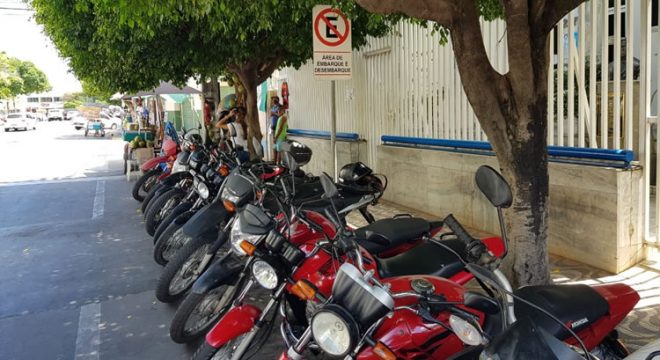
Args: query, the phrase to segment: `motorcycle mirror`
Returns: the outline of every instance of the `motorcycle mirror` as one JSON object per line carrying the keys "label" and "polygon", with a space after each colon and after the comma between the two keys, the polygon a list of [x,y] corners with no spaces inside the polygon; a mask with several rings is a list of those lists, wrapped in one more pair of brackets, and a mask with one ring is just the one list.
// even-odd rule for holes
{"label": "motorcycle mirror", "polygon": [[489,166],[483,164],[477,171],[475,175],[475,181],[479,189],[486,197],[490,201],[492,205],[498,208],[507,208],[511,206],[512,200],[512,194],[510,186],[502,176],[496,170]]}
{"label": "motorcycle mirror", "polygon": [[322,186],[324,190],[324,197],[328,199],[330,199],[334,197],[338,194],[338,190],[335,184],[332,179],[331,179],[327,173],[323,172],[323,173],[320,177],[320,181]]}

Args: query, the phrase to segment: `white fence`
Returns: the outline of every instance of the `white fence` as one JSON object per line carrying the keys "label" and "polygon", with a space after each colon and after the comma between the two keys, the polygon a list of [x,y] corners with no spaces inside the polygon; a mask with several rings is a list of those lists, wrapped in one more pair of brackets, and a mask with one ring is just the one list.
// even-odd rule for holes
{"label": "white fence", "polygon": [[[660,37],[658,29],[658,0],[593,0],[583,4],[563,19],[551,33],[550,46],[552,57],[549,68],[548,97],[548,141],[549,145],[604,148],[633,149],[644,168],[649,170],[652,157],[660,151],[653,126],[660,111],[660,100],[657,91],[660,80]],[[469,140],[487,140],[464,94],[450,45],[440,46],[438,35],[431,35],[430,31],[404,22],[397,26],[396,34],[380,39],[372,39],[366,47],[354,53],[353,80],[337,82],[337,127],[339,132],[355,132],[368,142],[370,165],[375,165],[376,151],[381,135],[390,135]],[[290,92],[290,127],[303,129],[330,130],[330,82],[314,81],[310,65],[297,70],[287,69],[280,74],[288,81]],[[503,73],[507,71],[507,48],[504,22],[496,21],[482,24],[486,49],[494,68]],[[650,194],[650,171],[645,171],[646,193]],[[645,209],[648,215],[650,206],[648,200]],[[646,226],[648,236],[649,224],[654,221],[648,220]]]}

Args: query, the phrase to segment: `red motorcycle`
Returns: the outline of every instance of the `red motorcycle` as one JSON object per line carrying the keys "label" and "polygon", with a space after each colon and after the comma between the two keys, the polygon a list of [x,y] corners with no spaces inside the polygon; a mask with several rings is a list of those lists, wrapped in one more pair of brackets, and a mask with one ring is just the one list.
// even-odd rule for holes
{"label": "red motorcycle", "polygon": [[135,182],[132,192],[133,197],[141,203],[152,187],[169,174],[176,159],[176,156],[179,151],[178,135],[169,121],[166,125],[166,135],[161,148],[160,155],[147,161],[141,165],[141,169],[144,174]]}
{"label": "red motorcycle", "polygon": [[[301,351],[313,343],[324,352],[337,357],[352,359],[445,359],[451,356],[462,358],[489,343],[490,338],[513,325],[517,317],[534,319],[537,325],[551,335],[571,345],[578,345],[578,337],[586,349],[599,355],[608,354],[610,358],[624,358],[629,352],[616,338],[615,328],[633,308],[640,298],[637,292],[625,284],[612,284],[595,286],[567,285],[528,286],[514,291],[498,268],[500,260],[493,256],[480,241],[470,236],[453,216],[449,215],[444,222],[469,249],[470,260],[464,265],[487,289],[501,294],[498,300],[466,290],[461,286],[444,279],[423,275],[396,277],[378,280],[367,267],[363,267],[359,250],[355,262],[358,266],[343,264],[332,288],[332,297],[317,308],[307,330],[279,359],[301,359]],[[483,165],[476,173],[476,184],[497,209],[501,226],[504,231],[502,209],[511,206],[511,191],[505,180],[492,168]],[[444,248],[441,242],[434,243]],[[502,233],[506,241],[506,231]]]}
{"label": "red motorcycle", "polygon": [[[195,359],[207,359],[228,352],[239,358],[245,354],[249,346],[251,354],[261,346],[252,343],[261,344],[270,332],[276,312],[270,312],[278,306],[283,319],[281,330],[288,344],[305,335],[298,330],[307,328],[306,308],[316,296],[324,299],[330,296],[337,272],[349,252],[344,247],[347,242],[341,240],[348,234],[343,231],[339,237],[336,229],[342,229],[336,209],[333,222],[313,211],[299,211],[285,225],[277,224],[263,209],[249,204],[241,213],[231,232],[230,241],[235,252],[251,255],[236,283],[236,288],[241,290],[233,302],[233,306],[207,335],[206,341],[196,353]],[[460,285],[473,277],[464,270],[463,262],[458,257],[467,255],[468,248],[458,240],[442,240],[450,250],[427,242],[393,244],[389,235],[366,230],[366,237],[371,243],[389,247],[394,255],[388,258],[373,256],[363,249],[359,252],[360,262],[377,278],[390,278],[413,275],[421,272],[438,275],[438,289],[445,281],[460,290]],[[243,303],[244,298],[255,282],[274,293],[263,311],[254,306]],[[486,240],[491,252],[502,255],[504,246],[500,238],[490,238]],[[333,198],[338,192],[331,180],[326,176],[321,179],[327,198]],[[453,281],[440,278],[450,277]],[[357,240],[351,235],[350,241]],[[242,348],[235,347],[240,343]]]}

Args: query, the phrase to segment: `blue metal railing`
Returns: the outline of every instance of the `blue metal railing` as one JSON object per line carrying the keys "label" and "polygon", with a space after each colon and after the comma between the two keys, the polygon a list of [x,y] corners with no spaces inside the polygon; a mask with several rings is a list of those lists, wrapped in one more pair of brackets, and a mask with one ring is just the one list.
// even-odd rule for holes
{"label": "blue metal railing", "polygon": [[[330,132],[328,131],[311,130],[293,129],[288,129],[287,133],[292,136],[296,136],[311,137],[319,138],[330,139]],[[355,141],[359,139],[359,135],[356,133],[351,133],[337,132],[335,137],[339,140],[351,140]]]}
{"label": "blue metal railing", "polygon": [[[634,152],[630,150],[614,149],[603,149],[548,146],[548,153],[550,161],[580,163],[603,166],[609,166],[626,168],[630,167],[631,162],[634,158]],[[465,152],[477,152],[493,154],[490,142],[478,141],[456,140],[390,136],[385,135],[380,138],[385,145],[394,145],[416,147],[427,147],[442,150]]]}

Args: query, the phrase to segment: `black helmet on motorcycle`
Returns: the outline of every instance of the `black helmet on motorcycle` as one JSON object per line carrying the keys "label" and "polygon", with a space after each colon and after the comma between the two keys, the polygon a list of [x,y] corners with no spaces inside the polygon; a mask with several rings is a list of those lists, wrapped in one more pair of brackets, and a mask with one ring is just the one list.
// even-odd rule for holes
{"label": "black helmet on motorcycle", "polygon": [[364,193],[383,192],[384,188],[381,180],[377,176],[373,175],[373,170],[361,162],[354,162],[356,163],[351,163],[344,166],[340,169],[338,177],[339,186],[345,189],[357,192]]}
{"label": "black helmet on motorcycle", "polygon": [[365,177],[372,174],[373,170],[361,162],[357,162],[348,164],[342,167],[339,172],[339,183],[346,186],[356,184],[360,184]]}

